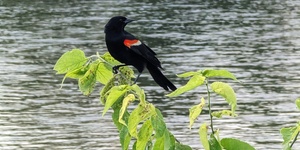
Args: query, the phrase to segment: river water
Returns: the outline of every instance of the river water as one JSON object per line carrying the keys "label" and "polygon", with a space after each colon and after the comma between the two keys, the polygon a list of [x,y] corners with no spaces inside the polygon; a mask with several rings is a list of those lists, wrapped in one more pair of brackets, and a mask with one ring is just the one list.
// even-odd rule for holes
{"label": "river water", "polygon": [[[51,1],[7,0],[0,0],[0,145],[1,149],[120,149],[117,131],[110,118],[111,111],[103,117],[101,116],[103,108],[99,101],[99,91],[102,86],[98,85],[92,95],[88,97],[82,95],[77,86],[77,80],[66,79],[63,89],[59,89],[63,76],[54,74],[53,67],[57,59],[65,52],[75,47],[84,50],[87,56],[92,55],[98,52],[102,54],[107,51],[104,39],[104,26],[111,16],[123,15],[136,20],[128,25],[126,29],[148,44],[157,53],[165,70],[164,72],[178,87],[187,83],[174,75],[187,71],[194,71],[207,68],[227,69],[233,73],[242,83],[227,80],[237,93],[238,103],[237,111],[238,117],[218,119],[214,121],[215,127],[220,129],[220,136],[238,138],[251,144],[257,149],[263,150],[270,149],[281,149],[282,138],[279,132],[280,128],[294,125],[299,119],[299,113],[294,104],[294,100],[300,95],[300,2],[296,0],[256,0],[198,1],[194,0],[168,1],[144,1],[140,0],[114,1],[55,0]],[[191,130],[188,129],[188,108],[200,102],[200,98],[205,95],[205,88],[201,87],[176,98],[168,98],[164,96],[167,92],[155,84],[146,71],[137,84],[146,90],[147,99],[162,111],[168,127],[178,140],[197,149],[203,148],[199,142],[198,129],[199,125],[205,122],[209,123],[207,109],[198,119]],[[229,108],[223,99],[213,94],[212,101],[213,109],[217,110]],[[299,150],[300,146],[299,142],[293,146]]]}

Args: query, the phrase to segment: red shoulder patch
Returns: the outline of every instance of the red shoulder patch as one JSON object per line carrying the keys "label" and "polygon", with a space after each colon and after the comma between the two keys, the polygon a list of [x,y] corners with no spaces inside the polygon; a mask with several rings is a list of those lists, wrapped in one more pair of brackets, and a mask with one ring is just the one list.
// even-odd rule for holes
{"label": "red shoulder patch", "polygon": [[125,39],[124,42],[123,42],[126,47],[130,48],[132,46],[137,46],[142,44],[139,40],[135,39],[133,40]]}

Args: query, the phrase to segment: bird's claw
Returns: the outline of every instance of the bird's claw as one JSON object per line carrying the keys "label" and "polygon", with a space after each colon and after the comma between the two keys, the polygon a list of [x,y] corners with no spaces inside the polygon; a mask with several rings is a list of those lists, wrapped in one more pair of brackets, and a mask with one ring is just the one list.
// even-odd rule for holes
{"label": "bird's claw", "polygon": [[118,72],[118,68],[119,67],[115,66],[111,69],[113,69],[113,74],[117,74]]}

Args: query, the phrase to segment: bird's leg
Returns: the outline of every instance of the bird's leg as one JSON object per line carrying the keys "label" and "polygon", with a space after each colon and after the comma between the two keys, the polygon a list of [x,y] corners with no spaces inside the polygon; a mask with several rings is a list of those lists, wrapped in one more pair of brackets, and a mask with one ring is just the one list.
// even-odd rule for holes
{"label": "bird's leg", "polygon": [[117,65],[112,68],[113,69],[113,73],[116,74],[117,74],[120,67],[126,66],[128,65]]}
{"label": "bird's leg", "polygon": [[143,72],[139,72],[139,73],[134,81],[133,85],[134,83],[135,85],[138,79],[142,73]]}

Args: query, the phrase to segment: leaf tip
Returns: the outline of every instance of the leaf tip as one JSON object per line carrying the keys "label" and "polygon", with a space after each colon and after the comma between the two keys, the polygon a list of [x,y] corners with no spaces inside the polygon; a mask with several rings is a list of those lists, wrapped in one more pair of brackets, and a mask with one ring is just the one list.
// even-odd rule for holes
{"label": "leaf tip", "polygon": [[103,111],[102,116],[103,118],[106,113],[106,111]]}

